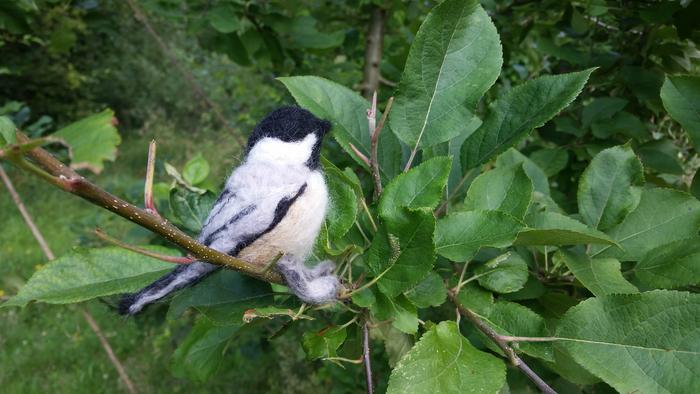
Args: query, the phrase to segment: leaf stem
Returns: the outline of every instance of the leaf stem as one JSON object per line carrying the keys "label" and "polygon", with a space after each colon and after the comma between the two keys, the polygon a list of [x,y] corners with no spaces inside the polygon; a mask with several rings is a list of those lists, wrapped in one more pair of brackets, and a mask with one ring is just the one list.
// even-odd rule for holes
{"label": "leaf stem", "polygon": [[98,228],[94,230],[97,237],[104,241],[130,251],[137,253],[163,261],[176,264],[189,264],[197,260],[190,257],[170,256],[154,252],[125,243],[114,238],[105,233],[100,229]]}
{"label": "leaf stem", "polygon": [[[372,130],[370,128],[371,136],[370,167],[374,182],[374,195],[375,201],[379,199],[382,191],[381,177],[378,159],[378,149],[379,137],[392,106],[394,98],[390,97],[380,120],[376,128]],[[373,113],[375,117],[374,121],[376,122],[376,91],[373,100],[373,105],[374,111]],[[372,126],[372,122],[370,120],[370,127]]]}

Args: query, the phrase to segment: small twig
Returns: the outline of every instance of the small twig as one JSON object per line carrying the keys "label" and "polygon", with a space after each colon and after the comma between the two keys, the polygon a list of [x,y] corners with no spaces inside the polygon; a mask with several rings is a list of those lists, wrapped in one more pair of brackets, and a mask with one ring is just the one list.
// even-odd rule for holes
{"label": "small twig", "polygon": [[81,313],[91,328],[98,338],[108,357],[116,369],[123,382],[126,386],[129,393],[135,393],[137,392],[133,384],[130,380],[123,366],[114,353],[112,347],[102,333],[100,328],[90,313],[84,309],[80,308]]}
{"label": "small twig", "polygon": [[470,320],[474,326],[487,336],[492,341],[499,347],[511,362],[511,364],[521,370],[543,393],[550,394],[556,394],[556,391],[553,389],[533,371],[529,367],[516,353],[509,345],[507,340],[503,340],[502,336],[487,324],[477,315],[469,309],[460,304],[457,299],[454,291],[448,289],[448,295],[457,308],[460,314]]}
{"label": "small twig", "polygon": [[[38,243],[43,252],[48,260],[54,260],[55,256],[48,244],[27,210],[15,188],[7,174],[0,164],[0,177],[7,188],[14,202]],[[78,307],[91,329],[97,337],[111,362],[117,371],[120,378],[126,387],[129,393],[134,394],[137,392],[123,366],[114,353],[110,344],[102,333],[100,328],[89,312],[82,307]]]}
{"label": "small twig", "polygon": [[198,261],[190,257],[170,256],[154,252],[131,245],[118,240],[110,236],[97,227],[94,231],[98,238],[104,241],[130,251],[154,258],[165,262],[177,264],[189,264]]}
{"label": "small twig", "polygon": [[155,206],[153,198],[153,187],[154,175],[156,152],[156,141],[152,140],[149,145],[147,167],[146,173],[146,177],[144,189],[144,206],[146,210],[151,213],[160,217],[160,215]]}
{"label": "small twig", "polygon": [[364,64],[362,88],[364,97],[369,99],[373,91],[377,91],[380,81],[380,65],[383,48],[384,27],[386,15],[386,11],[378,6],[372,6],[370,22],[367,33],[367,45],[365,49],[365,64]]}
{"label": "small twig", "polygon": [[349,146],[354,153],[358,156],[363,163],[367,165],[367,167],[371,167],[370,162],[366,155],[364,154],[356,147],[351,143],[349,143]]}
{"label": "small twig", "polygon": [[[385,110],[381,118],[379,123],[372,132],[371,139],[370,166],[375,186],[374,195],[375,200],[378,200],[382,190],[381,178],[378,157],[378,147],[379,137],[392,106],[394,97],[390,97],[385,108]],[[373,101],[374,114],[376,122],[376,91]]]}
{"label": "small twig", "polygon": [[469,169],[464,175],[459,182],[448,196],[445,201],[441,204],[435,212],[435,216],[440,216],[444,212],[445,212],[447,208],[450,201],[456,196],[459,191],[471,174],[474,169]]}
{"label": "small twig", "polygon": [[42,234],[35,224],[17,192],[3,167],[0,164],[0,177],[8,190],[14,202],[39,245],[48,260],[54,260],[55,256],[51,250]]}
{"label": "small twig", "polygon": [[363,362],[363,358],[361,357],[357,359],[350,359],[342,357],[326,357],[321,360],[333,362],[340,366],[344,368],[342,365],[337,362],[344,362],[354,364],[360,364]]}
{"label": "small twig", "polygon": [[364,198],[360,198],[361,206],[362,204],[363,209],[367,216],[374,231],[376,232],[378,229],[377,225],[374,220]]}
{"label": "small twig", "polygon": [[366,320],[363,325],[363,358],[365,370],[366,380],[366,386],[368,394],[373,394],[373,384],[370,352],[368,324]]}

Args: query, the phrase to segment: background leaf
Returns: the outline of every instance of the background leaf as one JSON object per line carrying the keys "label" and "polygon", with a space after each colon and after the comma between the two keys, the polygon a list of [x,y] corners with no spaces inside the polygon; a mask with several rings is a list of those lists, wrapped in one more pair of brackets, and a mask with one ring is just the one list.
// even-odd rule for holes
{"label": "background leaf", "polygon": [[391,128],[401,140],[412,148],[418,144],[423,148],[447,141],[456,136],[469,121],[480,98],[498,78],[502,63],[502,52],[498,35],[494,26],[487,14],[475,0],[446,0],[433,9],[422,24],[412,44],[398,89],[395,103],[390,116]]}
{"label": "background leaf", "polygon": [[511,215],[519,219],[524,217],[532,199],[533,187],[532,182],[525,172],[522,164],[508,167],[498,167],[482,174],[473,181],[468,190],[464,204],[465,210],[497,210]]}
{"label": "background leaf", "polygon": [[488,161],[494,156],[512,146],[528,133],[534,129],[543,125],[573,101],[581,91],[593,69],[583,71],[558,75],[550,75],[536,78],[514,88],[490,105],[490,110],[481,127],[468,138],[462,146],[461,159],[464,168],[473,168]]}
{"label": "background leaf", "polygon": [[198,320],[188,335],[176,350],[171,361],[171,367],[174,374],[179,377],[200,381],[206,381],[217,372],[223,361],[228,344],[241,328],[237,325],[220,327],[214,326],[206,319],[202,318]]}
{"label": "background leaf", "polygon": [[641,163],[637,158],[629,145],[608,148],[595,156],[580,178],[578,190],[578,202],[579,210],[584,222],[592,227],[604,230],[621,222],[638,204],[641,191],[636,187],[644,183],[643,169]]}
{"label": "background leaf", "polygon": [[640,291],[622,276],[620,263],[618,260],[609,258],[603,259],[592,259],[584,254],[571,252],[572,251],[559,250],[555,256],[555,261],[562,261],[579,281],[596,296],[600,296],[612,294],[622,294],[637,293]]}
{"label": "background leaf", "polygon": [[505,382],[505,367],[502,361],[491,355],[480,351],[475,348],[461,335],[457,326],[454,322],[444,321],[429,330],[400,361],[391,374],[387,393],[451,393],[456,390],[469,393],[486,392],[497,393]]}
{"label": "background leaf", "polygon": [[614,245],[615,243],[609,236],[602,232],[590,228],[584,224],[564,215],[553,212],[539,212],[527,218],[528,227],[519,232],[514,244],[519,245],[565,245],[588,244],[603,244]]}
{"label": "background leaf", "polygon": [[661,97],[663,105],[671,117],[680,123],[688,134],[696,149],[700,148],[700,77],[696,76],[671,76],[667,75],[661,88]]}
{"label": "background leaf", "polygon": [[104,161],[112,161],[116,160],[117,147],[121,142],[121,138],[115,126],[115,116],[113,110],[107,109],[100,113],[87,117],[56,131],[53,135],[66,141],[71,148],[71,167],[77,169],[88,169],[98,175],[104,168]]}
{"label": "background leaf", "polygon": [[435,157],[404,173],[399,175],[390,182],[382,193],[379,205],[379,214],[387,220],[403,207],[414,209],[419,208],[425,208],[434,209],[442,197],[442,192],[447,181],[451,166],[451,157]]}
{"label": "background leaf", "polygon": [[696,236],[689,239],[681,240],[658,246],[644,255],[634,268],[635,276],[643,283],[654,288],[677,288],[683,286],[700,284],[700,241]]}
{"label": "background leaf", "polygon": [[629,214],[622,223],[612,228],[607,232],[613,239],[619,243],[622,249],[610,246],[593,248],[591,257],[615,257],[622,261],[639,260],[650,250],[669,242],[696,236],[700,225],[700,202],[686,193],[668,189],[657,188],[643,190],[639,204],[636,209]]}
{"label": "background leaf", "polygon": [[700,331],[696,330],[700,322],[700,296],[684,292],[664,291],[653,291],[647,293],[628,295],[612,295],[586,300],[567,312],[557,330],[557,336],[567,338],[563,345],[574,360],[620,392],[692,392],[700,389]]}
{"label": "background leaf", "polygon": [[[16,295],[1,306],[23,306],[32,300],[55,304],[75,303],[98,297],[135,291],[148,284],[173,269],[173,264],[165,262],[117,247],[107,247],[90,249],[79,248],[53,261],[35,273]],[[162,247],[149,246],[144,248],[166,255],[180,255],[176,251]]]}
{"label": "background leaf", "polygon": [[516,218],[498,211],[471,211],[453,213],[441,219],[437,223],[435,238],[436,250],[438,254],[454,261],[469,261],[479,249],[486,246],[503,248],[510,246],[523,226]]}
{"label": "background leaf", "polygon": [[494,291],[498,293],[511,293],[520,290],[524,285],[528,278],[528,267],[526,262],[515,252],[508,252],[505,254],[495,258],[478,267],[475,271],[475,275],[478,279],[479,284],[486,289]]}

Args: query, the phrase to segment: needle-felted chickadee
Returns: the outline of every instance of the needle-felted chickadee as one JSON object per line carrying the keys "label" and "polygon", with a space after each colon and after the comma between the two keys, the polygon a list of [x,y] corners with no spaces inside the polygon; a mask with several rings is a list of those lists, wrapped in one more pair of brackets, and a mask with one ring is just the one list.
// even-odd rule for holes
{"label": "needle-felted chickadee", "polygon": [[[198,241],[214,249],[242,259],[261,267],[283,254],[275,266],[285,279],[289,287],[302,301],[313,304],[322,304],[335,299],[339,286],[338,278],[333,274],[334,264],[328,260],[309,269],[303,262],[310,253],[325,216],[329,198],[325,181],[319,164],[321,144],[324,136],[331,128],[331,123],[317,118],[306,110],[295,107],[283,107],[272,112],[258,124],[249,138],[243,163],[232,172],[201,230]],[[126,295],[120,302],[119,311],[123,314],[136,314],[146,306],[175,291],[194,284],[220,267],[204,262],[196,262],[180,266],[137,293]]]}

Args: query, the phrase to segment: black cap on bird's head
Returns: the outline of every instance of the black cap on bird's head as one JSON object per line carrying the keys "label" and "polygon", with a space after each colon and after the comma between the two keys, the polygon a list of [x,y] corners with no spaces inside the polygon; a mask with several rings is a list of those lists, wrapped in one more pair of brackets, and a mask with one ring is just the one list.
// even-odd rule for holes
{"label": "black cap on bird's head", "polygon": [[256,143],[265,138],[272,138],[287,142],[296,142],[304,140],[308,135],[314,133],[317,137],[317,141],[313,149],[312,156],[309,160],[308,166],[314,168],[318,166],[320,154],[320,149],[323,138],[330,130],[332,126],[331,122],[318,118],[310,112],[302,108],[291,106],[287,106],[275,110],[267,115],[263,120],[259,122],[250,136],[247,143],[246,154],[249,153]]}

